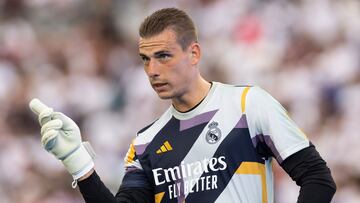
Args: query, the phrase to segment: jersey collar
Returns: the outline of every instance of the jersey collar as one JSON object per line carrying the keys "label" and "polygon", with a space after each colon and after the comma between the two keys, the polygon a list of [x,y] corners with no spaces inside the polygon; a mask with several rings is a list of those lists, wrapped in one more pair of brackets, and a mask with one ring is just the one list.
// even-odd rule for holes
{"label": "jersey collar", "polygon": [[191,118],[201,113],[201,112],[212,97],[219,84],[218,82],[212,82],[212,85],[208,93],[204,99],[203,99],[199,105],[193,109],[189,111],[185,112],[180,112],[175,109],[171,104],[170,108],[171,112],[174,117],[180,120],[186,120]]}

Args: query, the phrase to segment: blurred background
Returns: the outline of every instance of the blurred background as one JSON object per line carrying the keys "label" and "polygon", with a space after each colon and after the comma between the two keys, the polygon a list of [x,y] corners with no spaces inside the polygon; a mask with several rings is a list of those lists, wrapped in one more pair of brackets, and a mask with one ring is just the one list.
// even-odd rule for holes
{"label": "blurred background", "polygon": [[[138,27],[144,18],[159,8],[176,6],[188,12],[196,23],[203,52],[201,68],[206,79],[235,84],[254,84],[263,87],[284,105],[298,125],[303,129],[331,168],[338,187],[333,203],[351,203],[360,202],[360,133],[360,1],[356,0],[192,0],[164,1],[160,0],[0,0],[0,198],[2,203],[72,203],[83,202],[80,192],[71,188],[71,178],[60,162],[42,148],[40,142],[39,128],[36,118],[28,109],[28,102],[36,96],[49,105],[73,118],[81,128],[84,139],[90,141],[98,155],[95,168],[107,186],[115,193],[119,187],[124,172],[123,159],[136,132],[157,118],[168,107],[169,102],[159,100],[148,83],[138,53]],[[276,179],[275,202],[280,203],[296,202],[299,187],[274,163]]]}

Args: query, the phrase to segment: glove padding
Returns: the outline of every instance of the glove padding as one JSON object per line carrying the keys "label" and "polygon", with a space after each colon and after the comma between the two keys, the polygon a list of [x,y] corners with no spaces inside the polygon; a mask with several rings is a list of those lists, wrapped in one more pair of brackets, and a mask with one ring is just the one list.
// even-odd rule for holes
{"label": "glove padding", "polygon": [[73,176],[75,181],[90,171],[94,166],[93,159],[95,155],[89,143],[83,143],[81,137],[80,130],[74,121],[62,113],[53,111],[53,109],[48,107],[39,100],[34,98],[29,104],[31,110],[38,115],[38,119],[41,126],[41,143],[46,150],[51,153],[57,158],[62,161],[69,173]]}

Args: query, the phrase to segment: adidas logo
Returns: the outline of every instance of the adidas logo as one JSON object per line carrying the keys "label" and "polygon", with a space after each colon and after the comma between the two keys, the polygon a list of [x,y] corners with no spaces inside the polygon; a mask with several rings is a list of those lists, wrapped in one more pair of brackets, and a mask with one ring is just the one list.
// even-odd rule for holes
{"label": "adidas logo", "polygon": [[167,141],[165,141],[161,147],[159,147],[161,148],[157,150],[156,153],[159,154],[169,151],[173,150],[173,149],[169,142]]}

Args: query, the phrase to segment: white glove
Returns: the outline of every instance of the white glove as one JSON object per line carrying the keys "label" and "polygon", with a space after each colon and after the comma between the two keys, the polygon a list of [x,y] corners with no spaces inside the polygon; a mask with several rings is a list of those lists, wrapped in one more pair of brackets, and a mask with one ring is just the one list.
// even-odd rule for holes
{"label": "white glove", "polygon": [[80,130],[74,121],[60,112],[54,112],[53,109],[48,107],[39,100],[34,98],[29,104],[30,108],[38,117],[39,122],[41,126],[41,141],[43,146],[46,150],[54,155],[57,159],[61,160],[65,167],[72,176],[75,181],[90,171],[94,166],[93,158],[96,156],[88,142],[82,142]]}

